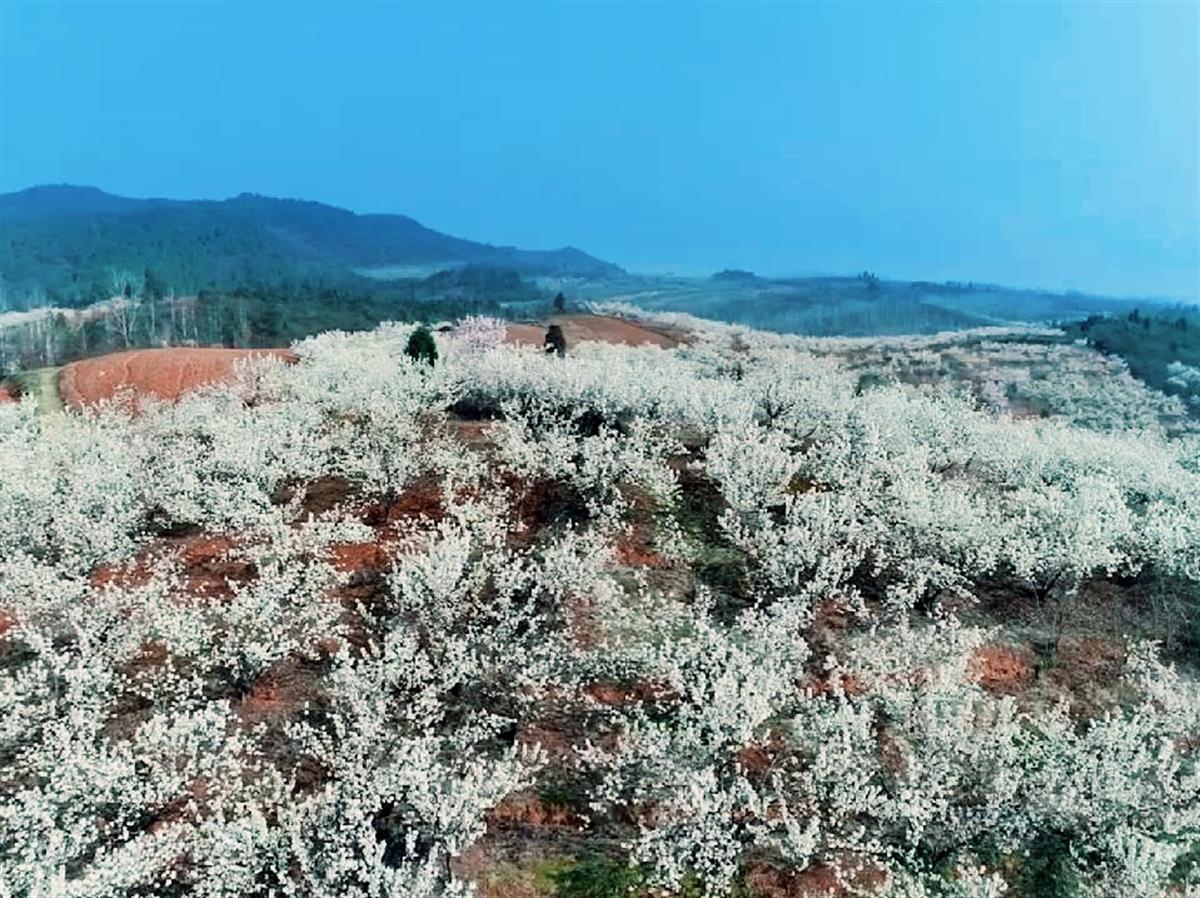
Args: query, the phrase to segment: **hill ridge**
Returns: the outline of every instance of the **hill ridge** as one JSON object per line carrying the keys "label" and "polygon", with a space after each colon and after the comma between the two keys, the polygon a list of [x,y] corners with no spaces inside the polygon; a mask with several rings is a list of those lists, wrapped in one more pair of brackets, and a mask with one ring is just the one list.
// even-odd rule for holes
{"label": "hill ridge", "polygon": [[533,250],[466,239],[435,230],[409,216],[397,213],[359,213],[315,200],[274,197],[247,192],[221,200],[123,197],[89,185],[39,185],[0,195],[0,275],[5,291],[19,301],[23,296],[52,293],[68,301],[84,301],[105,283],[111,269],[141,270],[152,267],[159,278],[180,292],[259,281],[316,276],[340,281],[378,272],[389,280],[389,268],[452,269],[471,266],[512,269],[523,275],[605,276],[621,273],[620,267],[573,247]]}

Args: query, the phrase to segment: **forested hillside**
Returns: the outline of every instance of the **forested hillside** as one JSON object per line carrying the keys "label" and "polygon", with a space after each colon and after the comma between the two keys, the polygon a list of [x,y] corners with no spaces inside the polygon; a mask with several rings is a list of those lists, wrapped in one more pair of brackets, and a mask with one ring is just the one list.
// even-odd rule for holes
{"label": "forested hillside", "polygon": [[420,279],[373,284],[307,281],[241,286],[226,290],[206,289],[189,296],[155,296],[141,287],[135,292],[80,309],[58,308],[0,314],[0,378],[19,370],[55,366],[81,358],[126,349],[162,346],[276,347],[327,330],[370,330],[383,321],[436,321],[472,313],[507,317],[506,303],[517,303],[522,310],[549,310],[551,296],[511,270],[469,267]]}
{"label": "forested hillside", "polygon": [[245,194],[223,201],[135,200],[106,194],[99,190],[62,185],[39,187],[0,196],[0,310],[48,305],[81,305],[109,299],[132,281],[152,280],[156,290],[181,294],[313,278],[369,288],[369,276],[378,269],[388,276],[425,277],[439,270],[472,266],[510,269],[524,275],[555,274],[602,275],[620,270],[573,248],[530,251],[475,242],[442,234],[401,215],[362,215],[318,203]]}
{"label": "forested hillside", "polygon": [[763,277],[747,271],[726,270],[707,278],[619,276],[585,290],[593,299],[619,294],[623,300],[649,310],[679,312],[780,332],[824,336],[862,336],[925,333],[1001,324],[1057,322],[1084,318],[1090,315],[1125,314],[1140,304],[1136,301],[1084,293],[1012,288],[993,284],[892,280],[867,271],[855,276]]}
{"label": "forested hillside", "polygon": [[1068,337],[1082,340],[1104,353],[1118,357],[1128,365],[1132,374],[1153,388],[1180,397],[1200,415],[1200,306],[1180,307],[1145,311],[1137,308],[1121,316],[1092,316],[1065,326]]}

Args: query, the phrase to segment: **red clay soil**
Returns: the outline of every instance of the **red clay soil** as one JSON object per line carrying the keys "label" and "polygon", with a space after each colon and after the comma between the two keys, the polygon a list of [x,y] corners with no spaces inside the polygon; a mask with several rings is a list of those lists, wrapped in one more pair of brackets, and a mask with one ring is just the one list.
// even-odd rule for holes
{"label": "red clay soil", "polygon": [[230,555],[236,547],[234,540],[224,536],[198,536],[185,539],[180,556],[180,562],[186,573],[187,590],[189,595],[205,598],[230,598],[233,594],[232,584],[243,584],[257,578],[257,570],[252,562]]}
{"label": "red clay soil", "polygon": [[574,594],[565,598],[563,605],[563,614],[565,619],[568,638],[575,647],[584,650],[595,649],[605,640],[606,632],[600,620],[595,601],[587,596]]}
{"label": "red clay soil", "polygon": [[319,676],[317,671],[301,664],[291,657],[279,662],[259,676],[251,688],[235,705],[235,710],[242,720],[249,723],[258,723],[295,714],[307,705],[321,698],[316,683]]}
{"label": "red clay soil", "polygon": [[[840,674],[837,684],[845,695],[849,697],[857,697],[867,693],[869,689],[865,682],[852,674]],[[835,693],[835,684],[830,678],[810,677],[804,681],[803,688],[808,691],[813,698],[818,698]]]}
{"label": "red clay soil", "polygon": [[657,325],[641,324],[615,317],[588,315],[570,315],[549,317],[545,325],[511,324],[506,327],[506,342],[514,344],[542,346],[548,324],[557,324],[561,327],[569,348],[578,342],[595,341],[633,346],[640,345],[655,345],[665,348],[672,348],[680,344],[682,335]]}
{"label": "red clay soil", "polygon": [[195,535],[184,537],[167,537],[156,541],[129,561],[100,564],[90,575],[90,584],[97,589],[111,585],[124,589],[132,589],[149,583],[157,563],[173,554],[176,569],[183,579],[183,598],[206,599],[227,599],[233,595],[232,584],[246,583],[258,576],[253,564],[236,556],[237,541],[227,536]]}
{"label": "red clay soil", "polygon": [[642,680],[628,683],[600,682],[590,683],[583,688],[583,693],[592,700],[602,705],[617,706],[641,703],[655,703],[676,701],[678,696],[668,683]]}
{"label": "red clay soil", "polygon": [[1125,645],[1115,641],[1095,638],[1067,636],[1059,640],[1056,650],[1058,671],[1067,682],[1076,686],[1091,684],[1110,684],[1116,682],[1123,674],[1128,655]]}
{"label": "red clay soil", "polygon": [[152,835],[162,834],[171,824],[186,823],[195,823],[206,810],[212,789],[210,780],[204,777],[196,777],[187,784],[183,793],[165,804],[154,813],[154,818],[148,827],[148,832]]}
{"label": "red clay soil", "polygon": [[505,342],[515,345],[524,345],[543,346],[546,328],[537,325],[521,324],[508,324],[506,328]]}
{"label": "red clay soil", "polygon": [[661,567],[667,564],[667,560],[650,546],[650,539],[644,530],[634,529],[618,538],[616,545],[616,556],[620,564],[629,567]]}
{"label": "red clay soil", "polygon": [[735,756],[739,765],[747,776],[753,780],[760,780],[768,774],[788,748],[786,744],[777,732],[771,732],[764,740],[748,744],[739,749]]}
{"label": "red clay soil", "polygon": [[16,625],[16,619],[0,607],[0,637],[2,637],[11,629]]}
{"label": "red clay soil", "polygon": [[368,504],[359,509],[358,516],[361,521],[369,526],[380,529],[394,530],[400,525],[423,520],[438,522],[445,516],[445,501],[440,480],[435,477],[429,476],[418,478],[392,499]]}
{"label": "red clay soil", "polygon": [[493,426],[489,421],[480,421],[455,420],[450,422],[451,431],[467,448],[477,451],[485,452],[495,446],[488,430]]}
{"label": "red clay soil", "polygon": [[0,384],[0,404],[7,403],[12,403],[19,402],[19,396],[8,387],[6,385]]}
{"label": "red clay soil", "polygon": [[91,573],[89,578],[92,588],[100,589],[112,585],[121,589],[132,589],[143,586],[151,580],[156,556],[152,553],[143,553],[131,561],[103,563],[97,566]]}
{"label": "red clay soil", "polygon": [[544,801],[536,792],[524,790],[509,795],[487,813],[485,817],[489,833],[501,828],[557,828],[566,827],[577,830],[585,822],[574,810],[567,806]]}
{"label": "red clay soil", "polygon": [[357,573],[383,571],[391,562],[386,546],[376,542],[365,542],[363,543],[337,543],[330,547],[331,562],[338,571],[346,573]]}
{"label": "red clay soil", "polygon": [[60,373],[59,386],[63,401],[69,406],[76,409],[112,398],[121,390],[130,389],[138,396],[150,396],[167,401],[175,400],[188,391],[199,386],[228,380],[233,376],[235,363],[241,359],[274,355],[289,364],[298,360],[295,354],[285,349],[165,348],[120,352],[70,363]]}
{"label": "red clay soil", "polygon": [[799,871],[780,869],[764,863],[754,863],[748,871],[746,879],[755,894],[764,898],[845,898],[851,893],[842,885],[843,881],[852,888],[855,895],[882,893],[889,879],[886,873],[866,860],[847,856],[839,859],[843,874],[840,878],[832,863],[819,862]]}
{"label": "red clay soil", "polygon": [[968,676],[984,689],[995,694],[1006,695],[1015,695],[1031,685],[1036,677],[1036,659],[1032,651],[1026,647],[990,644],[981,646],[972,653],[968,666]]}
{"label": "red clay soil", "polygon": [[125,671],[127,675],[134,676],[145,673],[153,673],[165,665],[170,656],[169,648],[165,643],[159,640],[150,640],[142,643],[137,653],[129,663]]}

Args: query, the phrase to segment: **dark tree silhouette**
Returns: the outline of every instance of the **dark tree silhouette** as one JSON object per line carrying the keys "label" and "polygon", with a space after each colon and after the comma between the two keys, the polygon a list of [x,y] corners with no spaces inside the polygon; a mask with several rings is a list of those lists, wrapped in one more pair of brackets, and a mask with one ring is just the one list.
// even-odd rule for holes
{"label": "dark tree silhouette", "polygon": [[411,334],[405,348],[405,355],[417,361],[422,361],[431,366],[435,364],[438,354],[434,339],[428,328],[422,325]]}
{"label": "dark tree silhouette", "polygon": [[557,325],[550,325],[545,335],[544,346],[545,351],[549,353],[552,352],[560,356],[565,355],[567,344],[561,326]]}

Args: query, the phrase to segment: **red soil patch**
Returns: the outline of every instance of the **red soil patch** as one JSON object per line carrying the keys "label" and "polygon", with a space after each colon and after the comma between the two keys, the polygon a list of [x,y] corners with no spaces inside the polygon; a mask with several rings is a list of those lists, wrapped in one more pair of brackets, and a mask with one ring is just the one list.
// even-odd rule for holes
{"label": "red soil patch", "polygon": [[595,601],[587,596],[573,595],[564,600],[563,610],[568,636],[572,644],[579,649],[587,650],[597,648],[604,640],[605,632],[598,613]]}
{"label": "red soil patch", "polygon": [[437,477],[429,476],[417,479],[392,499],[369,504],[361,508],[358,513],[359,520],[371,527],[395,529],[398,525],[419,520],[439,521],[445,516],[445,504],[441,482]]}
{"label": "red soil patch", "polygon": [[1123,674],[1128,653],[1124,645],[1117,642],[1094,638],[1080,637],[1063,637],[1058,643],[1056,652],[1059,669],[1068,682],[1075,685],[1108,684],[1117,681]]}
{"label": "red soil patch", "polygon": [[847,630],[853,623],[855,614],[854,609],[847,600],[835,597],[821,599],[814,608],[814,627],[818,627],[836,630]]}
{"label": "red soil patch", "polygon": [[158,810],[148,828],[148,832],[153,835],[159,834],[171,824],[180,823],[195,823],[206,810],[211,791],[211,782],[205,777],[196,777],[188,783],[183,794],[170,801]]}
{"label": "red soil patch", "polygon": [[569,347],[573,343],[589,341],[605,342],[630,346],[645,345],[655,345],[665,348],[673,348],[681,342],[679,337],[662,328],[647,324],[640,324],[616,317],[585,315],[553,317],[548,323],[561,325]]}
{"label": "red soil patch", "polygon": [[445,516],[445,504],[441,482],[432,478],[416,482],[402,492],[389,506],[387,512],[387,523],[392,524],[424,518],[433,521],[440,521]]}
{"label": "red soil patch", "polygon": [[230,598],[233,594],[233,585],[249,582],[258,575],[254,563],[229,556],[236,545],[231,538],[223,536],[198,536],[185,539],[178,559],[185,570],[186,591],[190,595],[207,598]]}
{"label": "red soil patch", "polygon": [[226,599],[233,596],[233,585],[252,581],[258,574],[252,562],[230,556],[237,544],[233,538],[226,536],[197,535],[179,538],[165,538],[154,543],[131,561],[98,565],[91,573],[90,582],[93,588],[101,589],[111,585],[123,589],[133,589],[148,583],[156,566],[173,553],[175,566],[183,578],[184,594],[189,597]]}
{"label": "red soil patch", "polygon": [[568,828],[577,829],[584,824],[583,819],[570,807],[543,801],[537,794],[525,790],[507,796],[486,814],[485,818],[489,831],[501,828],[527,827],[540,828]]}
{"label": "red soil patch", "polygon": [[500,473],[500,482],[509,492],[512,525],[507,535],[508,546],[512,548],[525,548],[532,544],[541,528],[552,516],[554,509],[562,504],[562,486],[552,479],[524,480],[505,470]]}
{"label": "red soil patch", "polygon": [[345,477],[334,474],[326,474],[307,481],[285,481],[277,486],[273,498],[277,504],[286,505],[300,496],[299,505],[302,514],[317,516],[335,510],[356,494],[356,487]]}
{"label": "red soil patch", "polygon": [[343,646],[342,642],[337,637],[325,636],[316,639],[313,643],[312,647],[315,652],[323,658],[327,658],[337,654],[342,650]]}
{"label": "red soil patch", "polygon": [[153,571],[153,558],[151,553],[144,553],[130,562],[116,562],[99,564],[90,574],[89,581],[93,588],[102,589],[110,585],[122,589],[131,589],[143,586],[150,581]]}
{"label": "red soil patch", "polygon": [[340,543],[330,546],[331,560],[334,568],[342,572],[354,573],[384,570],[390,563],[390,558],[384,546],[379,543],[368,542],[366,543]]}
{"label": "red soil patch", "polygon": [[531,345],[541,347],[544,343],[546,328],[535,325],[521,324],[508,324],[506,328],[505,342],[514,345]]}
{"label": "red soil patch", "polygon": [[174,401],[191,389],[204,385],[228,380],[233,376],[235,363],[243,359],[257,357],[276,357],[287,363],[297,362],[297,356],[287,349],[163,348],[125,351],[70,363],[60,373],[59,386],[63,401],[70,407],[78,409],[112,398],[127,388],[137,396],[151,396],[161,400]]}
{"label": "red soil patch", "polygon": [[236,705],[237,714],[248,723],[256,723],[276,719],[297,712],[309,704],[316,704],[320,694],[315,684],[318,675],[316,671],[306,668],[294,659],[288,659],[280,662],[259,676],[251,688]]}
{"label": "red soil patch", "polygon": [[550,713],[541,719],[521,722],[517,725],[516,745],[527,748],[540,748],[549,764],[559,766],[574,763],[578,751],[590,744],[610,753],[619,750],[619,734],[611,729],[599,731],[582,716],[565,713]]}
{"label": "red soil patch", "polygon": [[644,490],[630,485],[621,485],[620,491],[628,506],[629,523],[619,536],[615,545],[617,560],[624,565],[634,567],[662,567],[667,565],[666,559],[653,548],[655,529],[655,515],[658,505],[656,499]]}
{"label": "red soil patch", "polygon": [[618,538],[616,546],[616,555],[619,562],[623,565],[631,567],[661,567],[667,564],[666,559],[652,548],[647,534],[642,529],[634,529]]}
{"label": "red soil patch", "polygon": [[459,440],[470,449],[477,451],[484,451],[489,449],[494,445],[489,433],[491,422],[487,421],[453,420],[451,424],[452,431]]}
{"label": "red soil patch", "polygon": [[342,637],[322,636],[313,641],[311,647],[318,657],[326,658],[339,653],[345,647],[362,650],[371,643],[373,631],[369,621],[371,615],[381,613],[391,598],[383,575],[403,546],[385,536],[376,542],[336,544],[330,547],[330,561],[334,568],[349,576],[342,582],[329,588],[325,595],[339,603],[342,609],[339,621]]}
{"label": "red soil patch", "polygon": [[7,403],[12,403],[19,402],[20,398],[17,394],[8,387],[4,385],[0,385],[0,404]]}
{"label": "red soil patch", "polygon": [[[869,689],[866,683],[852,674],[841,674],[839,679],[836,683],[847,697],[856,697],[867,693]],[[827,678],[812,677],[804,683],[804,688],[815,698],[834,693],[835,682]]]}
{"label": "red soil patch", "polygon": [[843,883],[851,887],[854,895],[878,893],[886,886],[889,878],[885,871],[864,860],[845,858],[835,863],[822,862],[812,865],[801,871],[787,870],[761,863],[754,864],[746,874],[747,883],[760,898],[845,898],[851,894]]}
{"label": "red soil patch", "polygon": [[968,677],[987,691],[1002,695],[1015,695],[1030,686],[1036,677],[1036,658],[1031,650],[1023,646],[982,645],[972,653],[968,663]]}
{"label": "red soil patch", "polygon": [[748,744],[739,749],[735,756],[739,765],[751,779],[762,779],[774,766],[787,749],[787,745],[777,732],[772,732],[764,741]]}
{"label": "red soil patch", "polygon": [[583,693],[599,704],[610,706],[618,706],[639,703],[674,701],[678,696],[667,683],[640,680],[628,683],[598,682],[589,684],[583,688]]}
{"label": "red soil patch", "polygon": [[673,348],[682,342],[682,335],[668,328],[647,324],[641,324],[612,316],[578,315],[549,317],[546,325],[511,324],[506,327],[506,342],[511,344],[543,346],[548,324],[556,324],[561,327],[569,349],[574,344],[588,341],[605,342],[630,346],[645,345],[655,345],[665,348]]}
{"label": "red soil patch", "polygon": [[561,763],[574,757],[576,748],[583,740],[580,734],[569,732],[565,729],[546,722],[528,722],[519,724],[516,739],[518,745],[531,748],[539,747],[550,761]]}
{"label": "red soil patch", "polygon": [[[680,809],[654,799],[629,803],[618,804],[613,807],[613,816],[618,822],[628,825],[651,828],[659,827],[670,820],[678,819],[686,814],[680,814]],[[676,896],[663,896],[663,898],[676,898]]]}
{"label": "red soil patch", "polygon": [[0,609],[0,637],[2,637],[15,627],[17,623],[16,618],[3,609]]}
{"label": "red soil patch", "polygon": [[823,599],[814,606],[811,626],[806,636],[815,653],[822,655],[836,654],[835,649],[842,634],[852,626],[856,615],[853,607],[844,599],[832,597]]}
{"label": "red soil patch", "polygon": [[902,736],[897,735],[893,729],[885,724],[879,724],[877,728],[876,737],[881,762],[886,769],[895,776],[902,776],[908,769],[911,754],[908,741]]}
{"label": "red soil patch", "polygon": [[133,675],[155,671],[166,663],[169,657],[169,651],[166,644],[157,640],[144,642],[139,648],[138,653],[130,663],[127,672]]}

